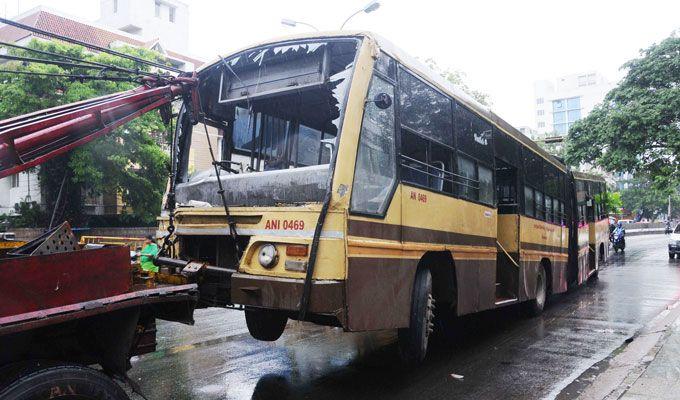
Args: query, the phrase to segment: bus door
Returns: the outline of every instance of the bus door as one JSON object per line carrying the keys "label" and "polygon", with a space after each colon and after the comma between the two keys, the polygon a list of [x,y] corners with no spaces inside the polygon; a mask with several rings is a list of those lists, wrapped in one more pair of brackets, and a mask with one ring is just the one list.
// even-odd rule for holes
{"label": "bus door", "polygon": [[497,254],[496,275],[496,305],[514,301],[518,299],[519,283],[519,233],[520,223],[518,189],[518,169],[496,157],[496,187],[498,203],[498,218],[497,237],[499,250]]}

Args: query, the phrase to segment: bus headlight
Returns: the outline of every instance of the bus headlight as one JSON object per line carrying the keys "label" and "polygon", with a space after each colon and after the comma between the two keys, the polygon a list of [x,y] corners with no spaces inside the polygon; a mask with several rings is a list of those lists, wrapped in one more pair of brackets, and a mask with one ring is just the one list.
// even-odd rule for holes
{"label": "bus headlight", "polygon": [[277,264],[278,258],[278,253],[276,247],[272,244],[268,243],[261,246],[259,250],[258,258],[259,262],[263,267],[267,268],[271,268]]}

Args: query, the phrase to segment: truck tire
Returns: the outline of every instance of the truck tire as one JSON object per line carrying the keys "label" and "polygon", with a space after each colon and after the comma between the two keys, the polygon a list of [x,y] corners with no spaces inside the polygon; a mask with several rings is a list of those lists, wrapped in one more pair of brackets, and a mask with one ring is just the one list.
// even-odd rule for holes
{"label": "truck tire", "polygon": [[430,336],[432,332],[434,324],[434,300],[432,294],[432,277],[429,269],[423,268],[416,273],[412,297],[412,301],[410,315],[410,323],[408,328],[403,328],[398,330],[398,341],[400,358],[404,364],[411,366],[417,365],[423,361],[426,355]]}
{"label": "truck tire", "polygon": [[280,337],[285,329],[287,321],[287,315],[277,310],[247,308],[245,311],[245,317],[248,330],[253,338],[263,341],[275,341]]}
{"label": "truck tire", "polygon": [[547,298],[547,282],[545,268],[543,265],[540,265],[536,278],[536,297],[530,300],[527,304],[527,311],[529,315],[533,317],[538,316],[543,312]]}
{"label": "truck tire", "polygon": [[51,364],[42,366],[36,364],[19,372],[8,385],[0,389],[0,399],[25,400],[62,399],[105,400],[130,400],[125,392],[113,379],[101,372],[88,367],[72,364]]}

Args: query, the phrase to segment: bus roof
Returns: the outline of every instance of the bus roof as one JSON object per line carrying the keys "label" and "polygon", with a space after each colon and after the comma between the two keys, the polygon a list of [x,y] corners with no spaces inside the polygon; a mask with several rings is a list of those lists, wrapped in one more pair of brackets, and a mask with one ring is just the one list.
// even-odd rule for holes
{"label": "bus roof", "polygon": [[[327,31],[325,32],[314,32],[284,36],[247,46],[230,53],[235,54],[253,48],[283,42],[308,39],[318,39],[338,37],[364,37],[375,42],[380,49],[397,60],[419,76],[464,105],[473,110],[489,121],[522,145],[528,148],[556,167],[563,172],[567,171],[566,165],[543,149],[537,144],[485,106],[480,103],[463,91],[447,81],[433,70],[392,43],[379,35],[369,31]],[[213,66],[220,61],[219,57],[212,62],[205,64],[196,71],[200,72]]]}
{"label": "bus roof", "polygon": [[574,178],[580,180],[587,180],[597,182],[606,183],[606,180],[601,176],[596,174],[590,173],[581,172],[577,171],[573,171]]}

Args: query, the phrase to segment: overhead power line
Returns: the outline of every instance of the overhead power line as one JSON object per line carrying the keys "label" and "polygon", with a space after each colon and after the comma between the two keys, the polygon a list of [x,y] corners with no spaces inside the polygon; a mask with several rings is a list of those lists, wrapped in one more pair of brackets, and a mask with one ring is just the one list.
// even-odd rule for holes
{"label": "overhead power line", "polygon": [[15,74],[19,75],[40,76],[62,77],[80,81],[81,80],[100,80],[105,81],[128,82],[139,82],[139,78],[125,77],[101,76],[95,75],[73,74],[68,74],[52,73],[44,72],[22,71],[14,70],[0,69],[0,74]]}
{"label": "overhead power line", "polygon": [[89,60],[79,59],[79,58],[41,50],[15,44],[14,43],[0,42],[0,46],[15,48],[34,53],[76,62],[97,66],[110,71],[126,73],[134,75],[139,75],[156,76],[157,74],[151,72],[143,71],[139,69],[131,69],[113,65],[106,64]]}

